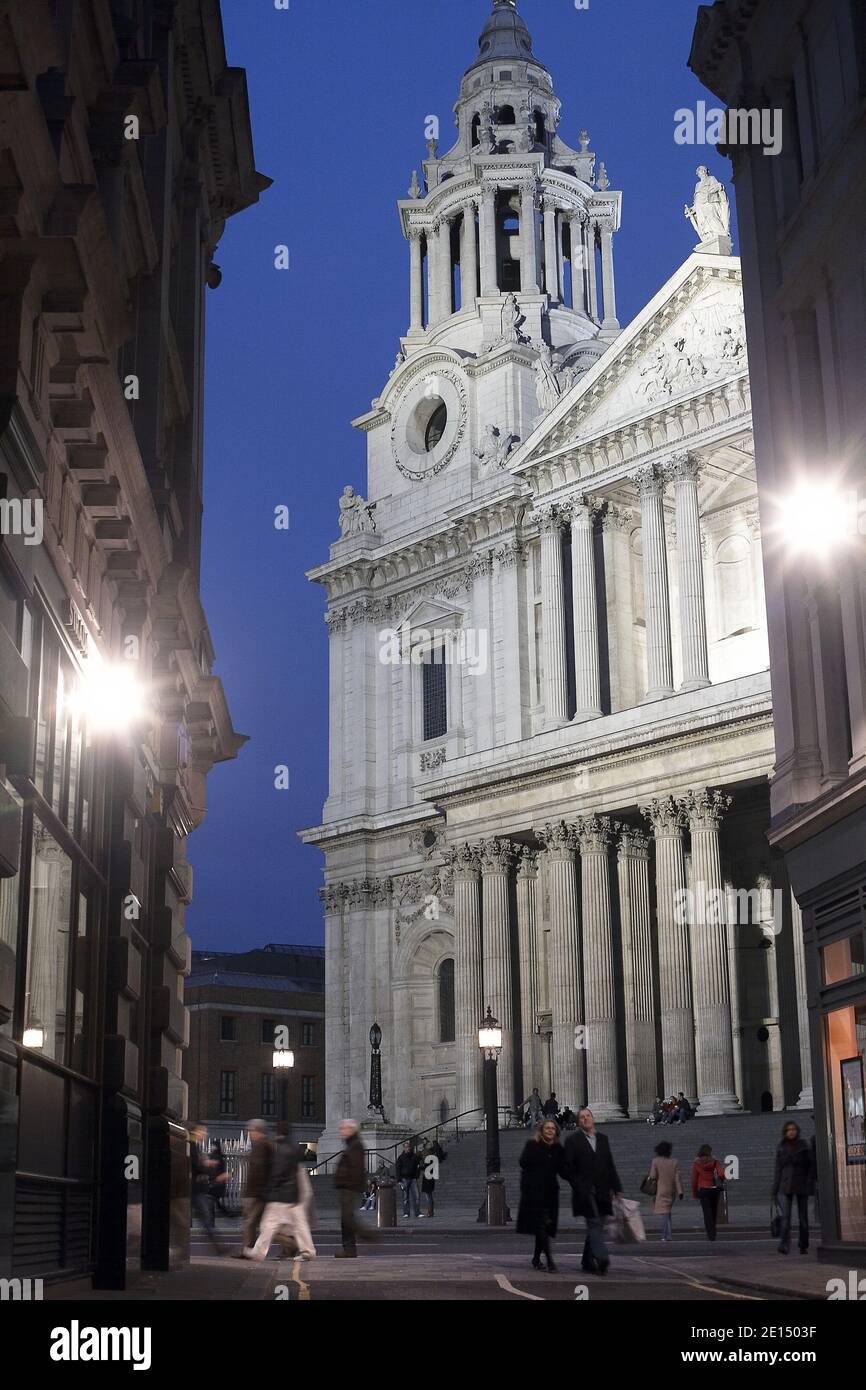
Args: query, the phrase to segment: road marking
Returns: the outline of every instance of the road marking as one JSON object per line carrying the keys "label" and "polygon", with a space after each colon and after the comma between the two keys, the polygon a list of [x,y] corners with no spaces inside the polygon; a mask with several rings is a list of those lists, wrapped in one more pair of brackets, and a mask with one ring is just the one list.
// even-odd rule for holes
{"label": "road marking", "polygon": [[[680,1276],[692,1287],[722,1297],[728,1297],[744,1301],[766,1301],[766,1299],[758,1295],[743,1294],[725,1290],[717,1286],[704,1284],[696,1280],[686,1273],[670,1265],[666,1261],[664,1268]],[[643,1264],[648,1263],[645,1258],[635,1257],[637,1262]]]}
{"label": "road marking", "polygon": [[534,1295],[515,1288],[503,1274],[495,1274],[495,1282],[505,1291],[519,1297],[534,1301],[546,1301],[542,1296]]}

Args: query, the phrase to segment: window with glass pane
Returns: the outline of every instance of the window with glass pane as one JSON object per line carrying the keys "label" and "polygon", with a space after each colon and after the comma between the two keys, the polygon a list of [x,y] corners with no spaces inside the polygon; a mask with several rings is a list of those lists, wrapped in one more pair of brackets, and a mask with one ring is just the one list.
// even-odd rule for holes
{"label": "window with glass pane", "polygon": [[306,1022],[302,1024],[302,1033],[301,1042],[303,1046],[313,1046],[315,1041],[315,1028],[314,1024]]}
{"label": "window with glass pane", "polygon": [[236,1113],[235,1085],[236,1081],[236,1072],[224,1070],[220,1072],[219,1107],[220,1114],[227,1115],[232,1115]]}
{"label": "window with glass pane", "polygon": [[220,1037],[221,1041],[237,1041],[237,1036],[236,1025],[237,1021],[234,1016],[222,1016],[220,1022]]}
{"label": "window with glass pane", "polygon": [[37,1038],[41,1035],[41,1050],[43,1055],[61,1063],[66,1062],[68,1023],[68,993],[71,947],[72,862],[41,823],[34,817],[29,912],[25,1014],[24,1027]]}
{"label": "window with glass pane", "polygon": [[864,952],[864,935],[859,931],[849,936],[829,944],[821,949],[821,956],[823,983],[829,985],[857,976],[863,975],[866,970],[866,952]]}
{"label": "window with glass pane", "polygon": [[276,1080],[273,1073],[263,1073],[261,1079],[261,1108],[262,1116],[267,1118],[276,1116]]}
{"label": "window with glass pane", "polygon": [[262,1043],[269,1046],[273,1046],[275,1035],[275,1022],[271,1019],[262,1019],[262,1032],[261,1037]]}
{"label": "window with glass pane", "polygon": [[839,1237],[844,1241],[863,1242],[866,1238],[866,1098],[866,1003],[836,1009],[825,1016],[825,1053],[827,1061],[827,1085],[834,1155],[839,1217]]}
{"label": "window with glass pane", "polygon": [[[20,873],[11,878],[0,878],[0,952],[3,968],[7,970],[10,983],[15,981],[15,963],[18,951],[18,922]],[[4,1024],[0,1014],[0,1036],[12,1037],[14,1020],[11,1014]]]}
{"label": "window with glass pane", "polygon": [[447,694],[445,657],[444,648],[437,648],[425,654],[422,666],[423,739],[428,740],[443,737],[447,731]]}
{"label": "window with glass pane", "polygon": [[307,1119],[314,1118],[316,1113],[315,1098],[315,1078],[307,1076],[302,1077],[301,1098],[301,1104],[302,1118]]}
{"label": "window with glass pane", "polygon": [[82,893],[78,893],[77,930],[74,939],[72,1008],[73,1006],[71,1067],[76,1070],[86,1074],[89,1069],[90,1034],[88,1013],[91,978],[90,942],[92,934],[88,898]]}
{"label": "window with glass pane", "polygon": [[455,991],[454,960],[449,958],[442,962],[439,972],[439,1037],[441,1042],[451,1042],[455,1040],[456,1023],[455,1012]]}

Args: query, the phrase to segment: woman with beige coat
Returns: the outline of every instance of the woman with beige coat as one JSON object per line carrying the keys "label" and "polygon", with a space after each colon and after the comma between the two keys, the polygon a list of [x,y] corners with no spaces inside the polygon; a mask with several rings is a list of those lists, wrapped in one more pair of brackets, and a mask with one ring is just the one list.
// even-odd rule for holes
{"label": "woman with beige coat", "polygon": [[653,1211],[661,1216],[661,1240],[665,1242],[672,1240],[671,1212],[676,1199],[682,1200],[684,1194],[679,1165],[672,1157],[672,1143],[664,1141],[655,1146],[655,1154],[648,1176],[648,1185],[654,1196]]}

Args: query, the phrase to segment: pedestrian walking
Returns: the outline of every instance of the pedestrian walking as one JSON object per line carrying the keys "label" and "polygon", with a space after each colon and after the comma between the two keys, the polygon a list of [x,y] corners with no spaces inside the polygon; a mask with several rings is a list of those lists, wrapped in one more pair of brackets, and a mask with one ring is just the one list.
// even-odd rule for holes
{"label": "pedestrian walking", "polygon": [[524,1103],[524,1109],[527,1115],[527,1123],[533,1127],[537,1126],[542,1118],[543,1104],[538,1088],[534,1087],[530,1096]]}
{"label": "pedestrian walking", "polygon": [[290,1140],[288,1124],[280,1122],[277,1127],[277,1136],[273,1148],[264,1209],[258,1238],[253,1246],[245,1249],[244,1253],[247,1258],[261,1261],[266,1259],[272,1242],[280,1235],[285,1238],[280,1244],[290,1243],[299,1259],[315,1258],[316,1252],[310,1229],[309,1219],[302,1186],[309,1183],[309,1178],[302,1166],[301,1150]]}
{"label": "pedestrian walking", "polygon": [[783,1125],[782,1138],[776,1152],[772,1196],[781,1208],[781,1225],[778,1249],[781,1254],[788,1254],[794,1200],[797,1200],[799,1232],[799,1252],[807,1255],[809,1247],[809,1198],[813,1191],[815,1174],[812,1146],[802,1137],[799,1125],[793,1121],[788,1121]]}
{"label": "pedestrian walking", "polygon": [[610,1259],[603,1237],[603,1218],[613,1215],[613,1198],[624,1196],[607,1137],[596,1130],[594,1118],[588,1106],[578,1110],[577,1129],[565,1143],[563,1171],[572,1188],[572,1214],[586,1218],[587,1231],[582,1260],[582,1269],[602,1275],[606,1274]]}
{"label": "pedestrian walking", "polygon": [[203,1149],[207,1141],[207,1129],[201,1125],[193,1125],[190,1129],[190,1186],[191,1216],[197,1215],[204,1229],[209,1241],[216,1253],[222,1255],[226,1248],[218,1239],[214,1223],[214,1204],[209,1190],[216,1166],[216,1162],[204,1154]]}
{"label": "pedestrian walking", "polygon": [[549,1098],[544,1104],[542,1108],[543,1117],[556,1120],[559,1112],[559,1107],[555,1091],[551,1091]]}
{"label": "pedestrian walking", "polygon": [[355,1206],[359,1194],[365,1191],[366,1182],[365,1169],[365,1155],[357,1124],[353,1119],[340,1122],[339,1131],[344,1143],[344,1150],[339,1159],[335,1173],[335,1186],[339,1194],[340,1204],[342,1249],[335,1254],[336,1258],[357,1258],[357,1239],[372,1240],[374,1235],[358,1221]]}
{"label": "pedestrian walking", "polygon": [[708,1143],[700,1147],[692,1168],[691,1182],[693,1199],[700,1201],[707,1239],[714,1242],[716,1238],[718,1208],[725,1182],[725,1174],[723,1166],[714,1156],[712,1148]]}
{"label": "pedestrian walking", "polygon": [[209,1157],[211,1161],[210,1180],[208,1188],[208,1192],[213,1201],[214,1212],[218,1211],[225,1216],[234,1215],[225,1206],[224,1202],[228,1181],[228,1167],[219,1138],[210,1142]]}
{"label": "pedestrian walking", "polygon": [[426,1213],[418,1213],[422,1217],[433,1218],[435,1214],[435,1191],[441,1163],[447,1159],[447,1153],[436,1138],[432,1142],[428,1141],[423,1148],[420,1161],[421,1183],[421,1194],[425,1198],[427,1208]]}
{"label": "pedestrian walking", "polygon": [[266,1122],[261,1119],[253,1119],[247,1127],[250,1144],[250,1153],[247,1161],[246,1178],[242,1202],[242,1227],[243,1237],[241,1258],[244,1250],[252,1248],[255,1244],[264,1207],[272,1160],[272,1150]]}
{"label": "pedestrian walking", "polygon": [[683,1200],[684,1194],[679,1165],[672,1157],[673,1146],[670,1142],[662,1141],[655,1148],[655,1154],[648,1175],[648,1181],[653,1198],[653,1212],[661,1216],[661,1242],[668,1242],[672,1240],[672,1211],[675,1200]]}
{"label": "pedestrian walking", "polygon": [[534,1269],[542,1269],[541,1258],[543,1254],[548,1272],[554,1272],[556,1268],[551,1251],[551,1242],[557,1235],[559,1204],[559,1177],[563,1174],[564,1151],[560,1141],[560,1129],[553,1119],[544,1119],[537,1127],[534,1137],[527,1142],[520,1157],[521,1176],[517,1228],[518,1234],[533,1235],[535,1243],[532,1265]]}
{"label": "pedestrian walking", "polygon": [[420,1159],[411,1142],[407,1141],[397,1161],[396,1174],[403,1196],[403,1218],[418,1217],[420,1210],[418,1179],[421,1168]]}

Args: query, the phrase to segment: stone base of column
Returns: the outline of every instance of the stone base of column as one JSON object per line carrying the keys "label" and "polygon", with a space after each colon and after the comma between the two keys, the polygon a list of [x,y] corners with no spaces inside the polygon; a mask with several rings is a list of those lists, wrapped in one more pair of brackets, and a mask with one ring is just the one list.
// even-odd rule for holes
{"label": "stone base of column", "polygon": [[628,1117],[622,1108],[614,1102],[590,1099],[586,1106],[592,1113],[596,1123],[609,1123],[619,1121],[625,1121]]}
{"label": "stone base of column", "polygon": [[665,686],[652,689],[648,691],[641,700],[641,704],[650,703],[661,699],[670,697],[675,693],[672,686]]}
{"label": "stone base of column", "polygon": [[739,1100],[733,1093],[718,1093],[700,1097],[698,1104],[699,1108],[699,1118],[714,1115],[741,1113],[743,1108]]}
{"label": "stone base of column", "polygon": [[620,336],[622,329],[617,319],[606,319],[602,321],[598,337],[602,341],[611,342]]}
{"label": "stone base of column", "polygon": [[685,682],[683,682],[679,688],[680,692],[684,693],[708,687],[712,684],[709,678],[698,678]]}
{"label": "stone base of column", "polygon": [[814,1099],[812,1085],[802,1089],[795,1105],[791,1108],[798,1110],[814,1110]]}
{"label": "stone base of column", "polygon": [[570,722],[574,724],[597,718],[602,717],[602,710],[597,707],[577,711]]}
{"label": "stone base of column", "polygon": [[545,716],[543,720],[543,726],[545,730],[563,728],[569,726],[571,721],[567,718],[549,717]]}

